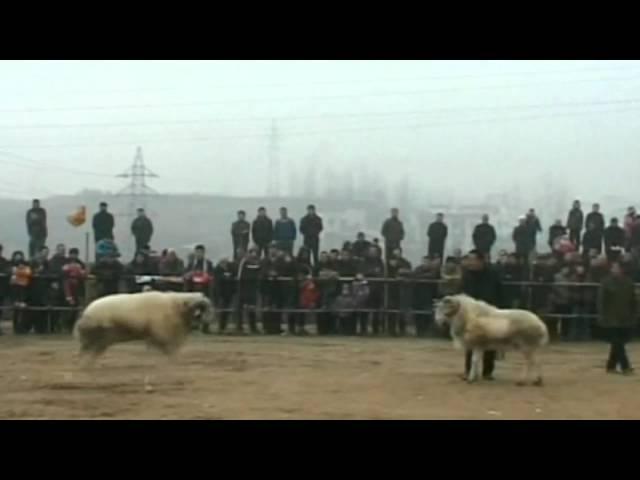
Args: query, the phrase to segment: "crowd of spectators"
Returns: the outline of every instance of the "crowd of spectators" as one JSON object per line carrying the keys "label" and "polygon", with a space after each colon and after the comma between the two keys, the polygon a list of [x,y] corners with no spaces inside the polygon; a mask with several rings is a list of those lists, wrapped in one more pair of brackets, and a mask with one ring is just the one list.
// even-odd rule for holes
{"label": "crowd of spectators", "polygon": [[[445,295],[462,291],[473,262],[458,249],[446,256],[448,229],[444,214],[439,213],[426,230],[427,252],[415,265],[401,251],[405,232],[398,208],[382,224],[379,238],[369,239],[361,232],[338,248],[326,249],[321,243],[323,221],[312,204],[304,217],[297,223],[283,206],[274,222],[262,206],[251,223],[242,210],[230,227],[232,252],[215,262],[208,259],[204,245],[198,245],[184,261],[173,248],[155,251],[150,247],[153,237],[153,224],[141,208],[130,228],[136,244],[136,253],[130,262],[123,261],[114,240],[114,219],[104,202],[92,219],[96,256],[89,266],[78,257],[78,249],[57,245],[53,256],[46,245],[48,232],[46,211],[36,199],[27,214],[28,256],[17,250],[6,260],[0,247],[0,303],[11,309],[15,333],[71,330],[77,314],[73,309],[53,310],[49,307],[77,307],[87,299],[122,292],[138,292],[150,285],[155,289],[201,290],[211,297],[219,311],[218,332],[249,333],[306,335],[313,323],[318,334],[372,335],[407,335],[409,323],[415,324],[415,334],[422,337],[432,332],[432,302]],[[548,253],[539,253],[537,246],[542,224],[533,208],[520,218],[512,233],[513,251],[492,252],[498,236],[487,215],[482,216],[472,235],[474,251],[503,284],[496,302],[499,307],[526,307],[544,316],[550,326],[567,340],[586,340],[594,334],[598,287],[614,261],[619,261],[628,277],[640,283],[640,218],[630,206],[621,227],[617,218],[611,218],[608,227],[597,203],[585,217],[577,200],[569,211],[566,222],[557,219],[548,229]],[[87,277],[95,278],[95,291],[86,292]],[[299,235],[303,243],[294,250]]]}

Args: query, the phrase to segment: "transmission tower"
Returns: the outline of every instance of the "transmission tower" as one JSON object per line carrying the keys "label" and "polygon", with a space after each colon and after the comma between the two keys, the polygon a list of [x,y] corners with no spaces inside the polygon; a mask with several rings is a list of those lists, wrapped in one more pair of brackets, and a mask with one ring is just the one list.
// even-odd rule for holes
{"label": "transmission tower", "polygon": [[272,122],[269,140],[269,144],[268,187],[267,192],[268,196],[277,197],[280,193],[280,173],[279,150],[279,134],[275,119]]}
{"label": "transmission tower", "polygon": [[146,208],[147,198],[151,195],[155,195],[157,192],[146,184],[147,178],[155,178],[159,177],[145,166],[141,147],[137,147],[136,154],[132,165],[124,172],[116,177],[130,179],[130,183],[116,194],[129,197],[128,211],[126,215],[130,218],[134,217],[137,208]]}

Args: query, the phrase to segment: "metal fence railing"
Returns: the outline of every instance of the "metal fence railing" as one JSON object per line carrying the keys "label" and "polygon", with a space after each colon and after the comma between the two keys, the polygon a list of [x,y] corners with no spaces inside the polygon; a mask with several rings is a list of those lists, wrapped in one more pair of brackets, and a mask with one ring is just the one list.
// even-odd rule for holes
{"label": "metal fence railing", "polygon": [[[366,316],[369,327],[377,321],[378,333],[388,332],[390,323],[401,323],[401,330],[422,335],[432,327],[433,300],[458,290],[458,283],[447,280],[411,278],[366,278],[371,295],[362,303],[346,307],[340,302],[342,285],[354,283],[355,277],[314,278],[320,297],[317,304],[302,309],[299,296],[302,283],[307,278],[279,277],[263,277],[258,279],[216,279],[202,291],[216,304],[216,323],[238,328],[249,323],[246,319],[254,314],[256,323],[264,325],[266,316],[280,315],[275,321],[286,324],[294,317],[306,325],[317,324],[319,317],[333,316],[339,321],[354,315],[361,319]],[[60,293],[64,280],[54,275],[34,276],[31,285],[23,288],[23,302],[15,302],[16,286],[10,284],[8,275],[0,275],[0,296],[4,301],[0,308],[0,313],[9,312],[16,331],[20,331],[20,321],[33,316],[27,326],[40,325],[39,330],[44,333],[56,330],[60,323],[72,323],[84,306],[105,293],[105,283],[111,283],[108,293],[137,291],[142,288],[136,281],[144,280],[157,290],[190,291],[201,289],[183,277],[154,275],[144,276],[122,275],[116,279],[89,275],[80,282],[76,305],[69,305]],[[503,283],[503,307],[519,307],[535,312],[549,324],[553,336],[563,335],[568,338],[582,339],[594,332],[597,315],[596,305],[599,283],[552,283],[524,281]],[[558,290],[564,288],[564,303],[558,303]]]}

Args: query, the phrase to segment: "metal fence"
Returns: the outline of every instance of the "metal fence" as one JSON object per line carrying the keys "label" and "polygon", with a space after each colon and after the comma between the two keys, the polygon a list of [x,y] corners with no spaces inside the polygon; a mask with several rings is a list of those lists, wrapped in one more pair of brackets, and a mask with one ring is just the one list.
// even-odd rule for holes
{"label": "metal fence", "polygon": [[[457,290],[456,284],[446,280],[406,278],[367,278],[366,282],[375,293],[376,300],[353,308],[337,308],[333,305],[343,285],[353,283],[355,277],[343,277],[328,279],[315,279],[323,299],[313,308],[300,308],[299,289],[304,279],[286,277],[253,279],[254,281],[227,279],[223,282],[232,282],[235,292],[232,298],[221,298],[221,281],[215,281],[203,292],[215,302],[218,326],[222,321],[233,326],[247,325],[247,316],[255,314],[257,322],[263,324],[266,314],[279,314],[285,326],[293,315],[302,319],[305,325],[316,323],[320,315],[347,316],[353,314],[366,315],[370,326],[377,319],[380,333],[389,332],[389,322],[400,322],[420,336],[427,325],[427,335],[433,334],[433,301]],[[585,339],[595,330],[596,306],[599,283],[550,283],[527,281],[523,282],[503,282],[504,303],[501,307],[519,307],[536,312],[550,327],[552,338],[575,331],[575,339]],[[52,301],[52,296],[34,304],[17,305],[11,303],[0,306],[0,310],[12,313],[15,329],[20,316],[35,312],[46,315],[47,331],[52,331],[62,315],[77,316],[78,312],[100,295],[101,285],[105,279],[91,275],[82,281],[80,298],[77,305],[72,306],[63,301]],[[182,277],[154,275],[145,277],[157,290],[194,291],[193,285]],[[118,277],[118,292],[129,292],[133,281],[142,277],[127,275]],[[571,302],[559,309],[553,292],[564,287]],[[57,283],[61,289],[62,279],[58,276],[37,275],[33,278],[49,282],[46,293],[51,293],[51,285]],[[8,293],[9,285],[7,275],[0,275],[0,280],[5,279],[3,290]],[[242,301],[247,292],[253,299],[248,302]]]}

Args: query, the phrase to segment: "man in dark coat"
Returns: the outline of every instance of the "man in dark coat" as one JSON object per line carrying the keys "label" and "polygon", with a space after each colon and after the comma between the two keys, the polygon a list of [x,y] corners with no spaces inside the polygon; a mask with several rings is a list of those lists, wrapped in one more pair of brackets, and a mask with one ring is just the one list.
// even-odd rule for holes
{"label": "man in dark coat", "polygon": [[368,253],[368,251],[372,244],[367,240],[365,234],[362,232],[358,232],[356,241],[352,244],[352,252],[354,257],[361,260],[364,260]]}
{"label": "man in dark coat", "polygon": [[567,229],[563,226],[562,222],[559,218],[549,229],[549,233],[548,244],[551,250],[554,251],[554,242],[559,238],[567,234]]}
{"label": "man in dark coat", "polygon": [[472,235],[472,239],[476,250],[483,254],[489,261],[492,247],[495,243],[497,238],[495,229],[489,222],[489,216],[486,214],[482,216],[482,222],[475,227]]}
{"label": "man in dark coat", "polygon": [[587,229],[582,240],[583,246],[583,254],[586,258],[588,256],[590,251],[593,250],[597,251],[598,254],[602,253],[603,230],[599,230],[593,223],[587,223]]}
{"label": "man in dark coat", "polygon": [[323,222],[321,217],[316,214],[316,210],[314,205],[309,205],[307,208],[307,215],[302,218],[300,222],[300,231],[303,236],[304,244],[312,253],[314,265],[318,263],[319,245],[319,238],[320,234],[323,230]]}
{"label": "man in dark coat", "polygon": [[531,246],[531,251],[535,253],[537,241],[537,237],[538,233],[542,232],[542,229],[540,221],[535,211],[532,207],[527,213],[526,218],[526,224],[529,237],[529,242]]}
{"label": "man in dark coat", "polygon": [[515,245],[515,251],[516,255],[523,265],[529,265],[529,256],[532,250],[533,246],[531,243],[531,237],[529,233],[529,230],[526,224],[526,218],[520,217],[518,226],[515,227],[512,234],[512,238]]}
{"label": "man in dark coat", "polygon": [[[468,256],[468,268],[464,271],[462,281],[462,292],[478,300],[484,301],[499,308],[503,307],[503,302],[502,283],[498,272],[491,267],[485,260],[484,254],[476,250],[472,250]],[[483,378],[487,380],[493,380],[493,375],[496,353],[495,351],[485,351],[483,358]],[[471,365],[472,353],[470,350],[466,352],[465,365],[465,380],[469,373]]]}
{"label": "man in dark coat", "polygon": [[445,244],[448,233],[448,228],[444,221],[444,215],[441,213],[437,213],[435,222],[434,222],[429,225],[427,233],[428,239],[428,256],[432,257],[437,256],[444,259],[444,254]]}
{"label": "man in dark coat", "polygon": [[399,218],[399,211],[396,207],[391,210],[391,217],[384,222],[382,226],[381,233],[382,236],[385,240],[385,259],[388,261],[391,257],[394,250],[401,247],[401,243],[405,235],[403,224]]}
{"label": "man in dark coat", "polygon": [[273,222],[267,215],[266,207],[260,207],[258,210],[257,216],[254,220],[252,226],[252,233],[253,243],[258,247],[258,258],[266,257],[268,248],[273,240],[273,231],[274,229]]}
{"label": "man in dark coat", "polygon": [[29,255],[32,260],[41,250],[44,246],[48,235],[47,220],[47,213],[45,209],[41,207],[39,199],[34,199],[32,203],[32,208],[27,211],[26,216],[26,222],[29,239]]}
{"label": "man in dark coat", "polygon": [[594,225],[594,228],[602,234],[605,228],[605,220],[603,215],[600,211],[600,205],[596,202],[592,207],[592,211],[586,216],[585,223],[587,226],[590,224]]}
{"label": "man in dark coat", "polygon": [[571,242],[573,242],[576,247],[576,250],[580,251],[581,237],[581,231],[583,227],[584,221],[583,212],[582,212],[580,203],[578,200],[574,200],[573,206],[568,215],[567,223],[567,227],[569,231],[569,238]]}
{"label": "man in dark coat", "polygon": [[619,263],[615,262],[611,266],[611,272],[602,282],[598,299],[599,325],[603,329],[610,344],[610,352],[606,367],[607,373],[616,373],[618,365],[623,374],[631,374],[633,370],[626,353],[625,344],[630,340],[633,328],[637,321],[637,310],[636,297],[632,280],[625,275]]}
{"label": "man in dark coat", "polygon": [[626,241],[626,234],[623,228],[619,226],[618,219],[614,217],[610,220],[610,224],[604,231],[603,237],[604,241],[606,255],[609,261],[617,260],[624,249]]}
{"label": "man in dark coat", "polygon": [[292,219],[288,217],[288,213],[287,208],[283,207],[280,210],[280,218],[275,222],[274,227],[273,238],[279,249],[287,253],[292,256],[294,245],[297,235],[297,231],[295,223]]}
{"label": "man in dark coat", "polygon": [[233,256],[234,260],[238,261],[238,252],[241,248],[245,253],[247,250],[249,245],[251,226],[246,220],[246,215],[245,211],[241,210],[237,212],[237,221],[233,222],[231,228],[231,232],[233,248]]}
{"label": "man in dark coat", "polygon": [[131,231],[135,239],[136,248],[136,252],[142,250],[145,246],[149,244],[153,234],[153,225],[150,219],[146,215],[144,208],[137,208],[137,218],[131,223]]}
{"label": "man in dark coat", "polygon": [[92,223],[94,234],[94,242],[97,243],[104,239],[114,240],[114,235],[113,231],[115,222],[114,221],[114,216],[107,210],[108,206],[106,202],[101,202],[99,205],[99,211],[93,216]]}

